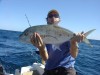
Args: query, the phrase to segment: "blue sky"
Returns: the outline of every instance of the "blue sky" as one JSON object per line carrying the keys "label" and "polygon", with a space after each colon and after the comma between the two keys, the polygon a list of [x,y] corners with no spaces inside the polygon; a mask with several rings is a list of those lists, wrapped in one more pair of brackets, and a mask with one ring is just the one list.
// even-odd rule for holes
{"label": "blue sky", "polygon": [[0,0],[0,29],[10,30],[17,31],[23,31],[28,27],[29,27],[27,20],[25,16],[25,14],[27,15],[31,25],[33,26],[35,25],[39,25],[46,24],[46,17],[49,10],[54,9],[58,10],[60,14],[61,19],[61,23],[60,21],[59,25],[72,31],[76,33],[83,31],[85,32],[92,29],[96,29],[96,31],[95,31],[88,36],[89,39],[95,39],[100,40],[100,9],[100,0]]}

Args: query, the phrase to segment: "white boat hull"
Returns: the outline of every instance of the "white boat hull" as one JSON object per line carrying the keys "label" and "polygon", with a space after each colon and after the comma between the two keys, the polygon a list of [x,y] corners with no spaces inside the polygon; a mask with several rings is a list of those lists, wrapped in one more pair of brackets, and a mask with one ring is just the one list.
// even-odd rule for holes
{"label": "white boat hull", "polygon": [[43,64],[39,63],[34,63],[32,64],[34,65],[30,66],[21,67],[21,71],[18,70],[20,69],[16,69],[15,72],[15,74],[11,74],[5,73],[5,75],[42,75],[44,72],[44,68],[45,68]]}

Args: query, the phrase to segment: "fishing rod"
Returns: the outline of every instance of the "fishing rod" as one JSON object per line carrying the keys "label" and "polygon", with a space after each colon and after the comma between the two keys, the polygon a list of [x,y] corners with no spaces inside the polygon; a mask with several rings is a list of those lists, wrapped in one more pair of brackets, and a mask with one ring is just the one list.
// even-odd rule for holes
{"label": "fishing rod", "polygon": [[27,20],[30,27],[31,27],[29,20],[26,14],[25,15],[25,16]]}

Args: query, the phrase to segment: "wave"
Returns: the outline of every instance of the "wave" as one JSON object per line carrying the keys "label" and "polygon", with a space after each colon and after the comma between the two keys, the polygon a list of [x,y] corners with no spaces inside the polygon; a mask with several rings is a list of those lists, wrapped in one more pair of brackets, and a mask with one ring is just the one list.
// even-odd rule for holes
{"label": "wave", "polygon": [[[31,64],[34,62],[41,62],[41,60],[40,56],[35,53],[36,48],[34,46],[22,43],[21,44],[18,40],[19,34],[20,36],[21,32],[12,31],[0,30],[0,57],[1,65],[2,63],[4,67],[8,73],[14,73],[15,69],[19,68],[17,69],[19,69],[23,66],[33,65]],[[91,44],[95,47],[92,48],[87,45],[83,43],[79,44],[79,53],[77,58],[76,59],[75,67],[78,73],[78,75],[99,75],[100,66],[99,68],[100,62],[99,64],[100,60],[100,40],[90,40]],[[12,36],[9,36],[10,35]]]}

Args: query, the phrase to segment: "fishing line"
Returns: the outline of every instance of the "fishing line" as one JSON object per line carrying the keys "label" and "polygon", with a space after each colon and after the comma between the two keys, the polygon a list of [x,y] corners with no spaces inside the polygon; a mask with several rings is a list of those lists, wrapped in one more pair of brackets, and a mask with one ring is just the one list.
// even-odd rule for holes
{"label": "fishing line", "polygon": [[27,20],[30,27],[31,27],[29,20],[26,14],[25,15]]}

